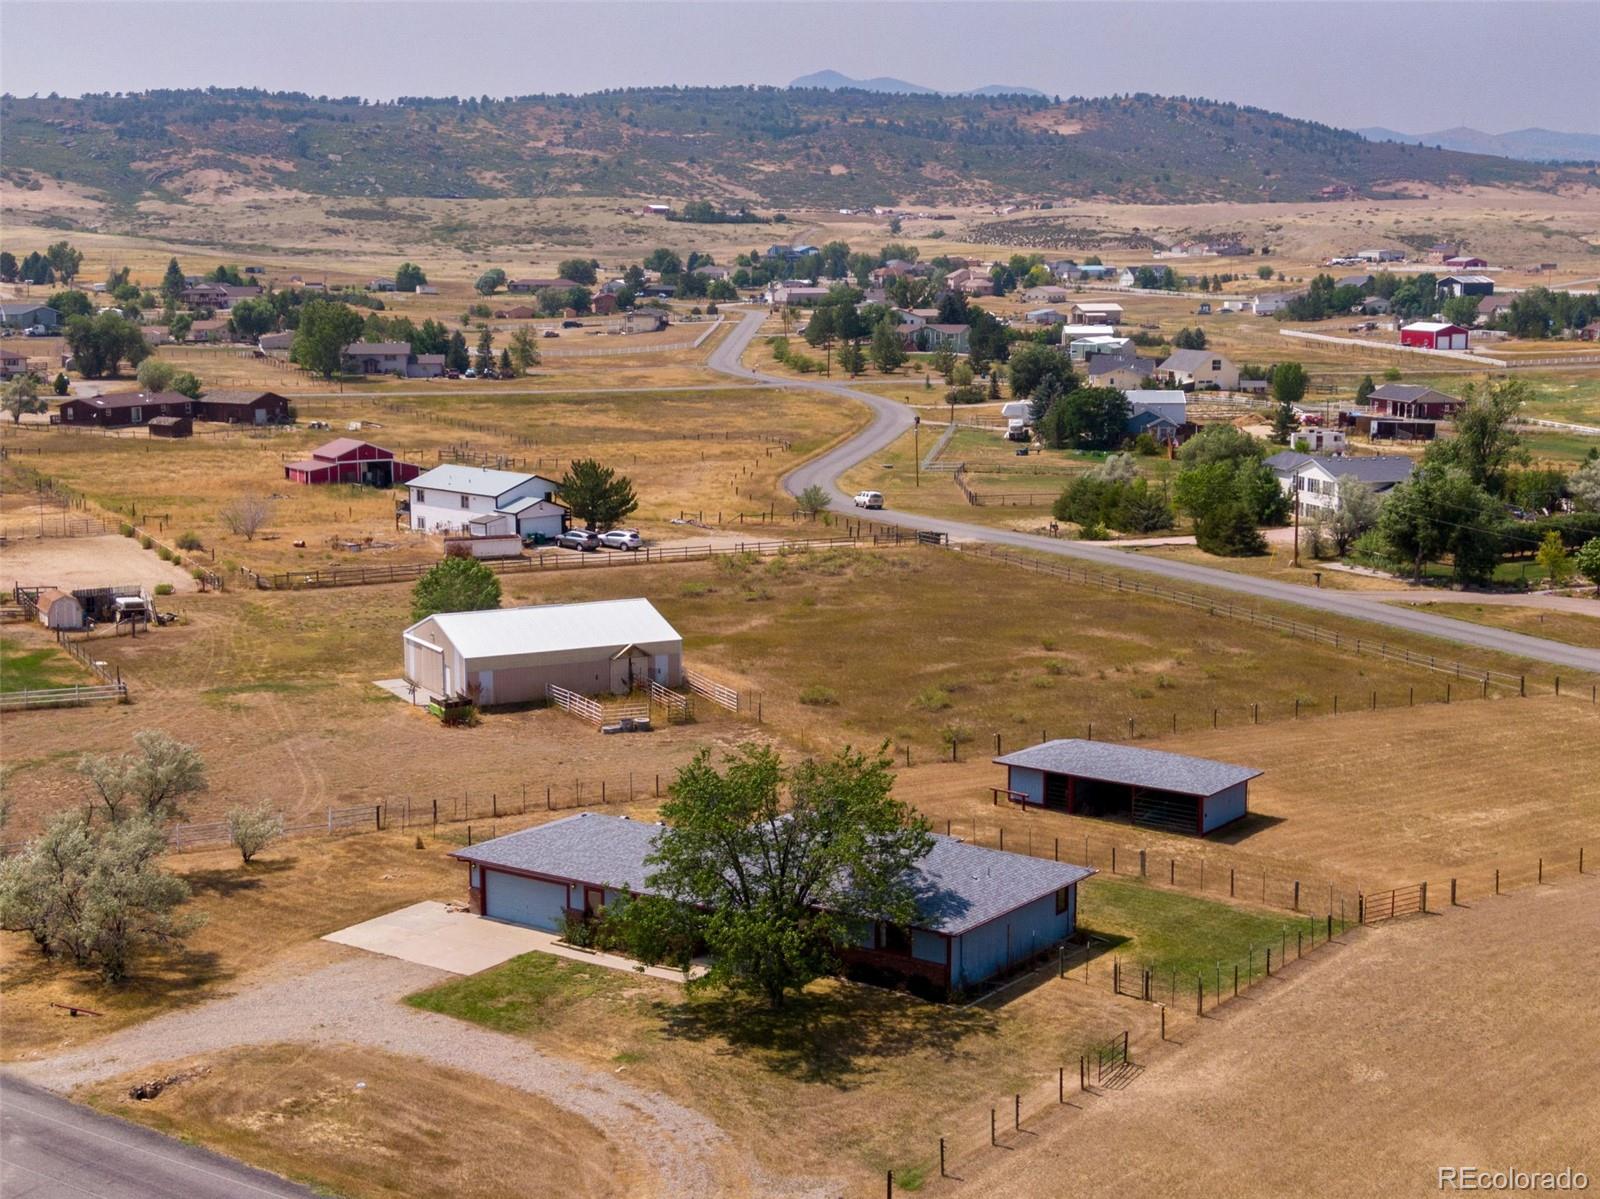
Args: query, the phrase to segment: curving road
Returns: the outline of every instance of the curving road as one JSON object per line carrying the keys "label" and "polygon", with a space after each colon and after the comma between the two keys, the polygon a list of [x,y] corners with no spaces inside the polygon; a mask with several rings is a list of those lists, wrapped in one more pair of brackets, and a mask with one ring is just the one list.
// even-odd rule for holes
{"label": "curving road", "polygon": [[[871,515],[882,523],[946,533],[953,539],[1031,550],[1087,561],[1112,570],[1140,572],[1178,582],[1275,601],[1541,662],[1560,668],[1600,674],[1600,651],[1393,606],[1352,592],[1326,591],[1254,577],[1192,563],[1140,557],[1098,543],[1054,539],[886,508]],[[902,403],[839,383],[785,378],[752,370],[742,364],[742,354],[759,332],[767,314],[758,309],[747,313],[740,323],[713,351],[707,363],[721,374],[774,386],[826,392],[864,404],[873,412],[871,423],[857,434],[790,472],[782,482],[792,495],[814,484],[829,492],[837,506],[848,507],[852,500],[838,488],[837,477],[863,460],[885,449],[911,427],[913,412]]]}

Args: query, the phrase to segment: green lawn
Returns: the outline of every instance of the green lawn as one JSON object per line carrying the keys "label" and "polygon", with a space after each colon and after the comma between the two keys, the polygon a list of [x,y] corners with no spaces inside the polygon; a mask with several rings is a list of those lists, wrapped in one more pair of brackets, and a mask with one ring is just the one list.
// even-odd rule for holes
{"label": "green lawn", "polygon": [[1256,911],[1155,887],[1136,879],[1111,877],[1101,874],[1081,887],[1079,925],[1083,931],[1111,940],[1125,968],[1149,968],[1165,994],[1175,972],[1179,996],[1192,997],[1196,975],[1204,979],[1208,996],[1213,991],[1219,962],[1231,985],[1232,964],[1238,963],[1244,976],[1253,957],[1257,974],[1262,968],[1265,947],[1271,946],[1276,959],[1286,932],[1289,952],[1293,954],[1297,930],[1309,934],[1317,922]]}
{"label": "green lawn", "polygon": [[52,646],[34,647],[15,638],[0,637],[0,691],[8,692],[69,686],[94,681],[75,661]]}
{"label": "green lawn", "polygon": [[462,1019],[508,1033],[526,1033],[548,1027],[576,1006],[613,988],[628,986],[628,977],[608,968],[534,952],[514,958],[498,968],[449,981],[406,998],[412,1006]]}

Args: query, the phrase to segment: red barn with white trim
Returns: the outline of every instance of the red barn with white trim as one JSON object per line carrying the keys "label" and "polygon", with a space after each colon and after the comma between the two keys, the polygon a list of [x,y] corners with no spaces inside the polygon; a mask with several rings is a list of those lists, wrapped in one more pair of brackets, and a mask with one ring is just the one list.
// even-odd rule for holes
{"label": "red barn with white trim", "polygon": [[1469,348],[1469,331],[1456,324],[1433,322],[1415,322],[1400,329],[1400,345],[1408,347],[1442,350],[1465,350]]}
{"label": "red barn with white trim", "polygon": [[285,477],[291,482],[303,484],[351,483],[387,487],[410,481],[421,473],[420,466],[395,459],[393,452],[369,443],[348,438],[338,438],[315,449],[309,459],[285,464]]}

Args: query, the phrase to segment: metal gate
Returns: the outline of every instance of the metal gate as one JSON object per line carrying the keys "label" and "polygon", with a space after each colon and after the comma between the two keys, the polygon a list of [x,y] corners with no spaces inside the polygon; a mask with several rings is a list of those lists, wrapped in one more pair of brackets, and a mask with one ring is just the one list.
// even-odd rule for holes
{"label": "metal gate", "polygon": [[1427,912],[1427,883],[1423,882],[1371,894],[1358,895],[1358,922],[1364,924],[1377,923],[1402,916]]}

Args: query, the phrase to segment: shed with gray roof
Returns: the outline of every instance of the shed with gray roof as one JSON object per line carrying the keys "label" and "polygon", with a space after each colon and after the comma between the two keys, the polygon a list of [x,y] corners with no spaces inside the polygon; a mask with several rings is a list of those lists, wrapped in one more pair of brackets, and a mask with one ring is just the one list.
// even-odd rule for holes
{"label": "shed with gray roof", "polygon": [[[1075,931],[1077,884],[1095,872],[1092,868],[981,847],[936,834],[930,851],[916,866],[917,920],[907,927],[877,921],[862,929],[858,943],[838,946],[841,959],[854,974],[872,981],[917,981],[937,993],[973,988],[1055,946]],[[651,894],[649,857],[664,826],[587,811],[453,852],[450,856],[469,865],[470,907],[478,914],[559,933],[570,919],[591,919],[623,893]]]}
{"label": "shed with gray roof", "polygon": [[1007,767],[1010,797],[1018,803],[1091,816],[1126,816],[1137,825],[1205,835],[1246,815],[1248,782],[1262,772],[1253,768],[1157,750],[1076,739],[1051,740],[993,760]]}

